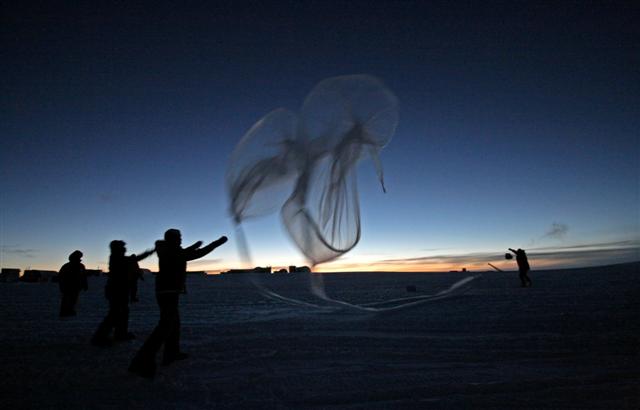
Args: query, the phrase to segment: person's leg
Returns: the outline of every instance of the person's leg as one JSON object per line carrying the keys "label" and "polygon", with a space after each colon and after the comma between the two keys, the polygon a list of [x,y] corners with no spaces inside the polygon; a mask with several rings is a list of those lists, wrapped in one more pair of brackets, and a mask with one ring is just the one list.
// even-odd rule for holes
{"label": "person's leg", "polygon": [[176,360],[186,358],[185,354],[181,354],[179,347],[180,331],[179,304],[179,295],[176,293],[171,301],[172,319],[165,344],[163,359],[163,364],[168,364]]}
{"label": "person's leg", "polygon": [[60,314],[61,317],[72,316],[76,315],[75,309],[75,305],[78,297],[78,292],[71,291],[67,291],[62,293],[61,305]]}
{"label": "person's leg", "polygon": [[130,301],[133,303],[137,302],[138,300],[137,294],[138,288],[138,279],[131,281],[130,286]]}
{"label": "person's leg", "polygon": [[115,324],[115,338],[121,341],[128,340],[132,340],[134,337],[134,335],[128,332],[128,327],[129,311],[127,297],[127,295],[121,299],[123,300],[118,301],[117,312],[117,318]]}
{"label": "person's leg", "polygon": [[75,309],[76,307],[79,296],[79,290],[74,292],[73,291],[70,295],[71,299],[70,298],[71,313],[74,317],[77,314]]}
{"label": "person's leg", "polygon": [[155,354],[166,340],[172,321],[172,317],[171,305],[167,300],[166,294],[157,294],[157,300],[160,310],[160,319],[158,324],[140,349],[139,354],[142,356],[155,358]]}
{"label": "person's leg", "polygon": [[68,307],[69,303],[68,300],[68,296],[66,292],[62,292],[61,295],[60,309],[59,316],[62,317],[69,316],[68,311],[69,313],[69,309]]}
{"label": "person's leg", "polygon": [[115,308],[114,304],[110,299],[109,304],[109,310],[107,315],[101,323],[93,336],[91,340],[91,344],[98,346],[103,346],[110,345],[109,335],[114,325],[117,314]]}
{"label": "person's leg", "polygon": [[127,303],[123,307],[122,317],[124,334],[126,334],[128,339],[132,338],[133,334],[129,332],[128,324],[129,318],[129,308]]}
{"label": "person's leg", "polygon": [[156,296],[160,311],[160,321],[151,334],[147,339],[130,364],[129,371],[136,373],[144,377],[153,377],[156,369],[155,358],[157,352],[166,340],[174,321],[174,312],[171,294],[157,294]]}
{"label": "person's leg", "polygon": [[519,270],[519,277],[521,281],[521,285],[522,287],[526,287],[527,286],[526,271]]}

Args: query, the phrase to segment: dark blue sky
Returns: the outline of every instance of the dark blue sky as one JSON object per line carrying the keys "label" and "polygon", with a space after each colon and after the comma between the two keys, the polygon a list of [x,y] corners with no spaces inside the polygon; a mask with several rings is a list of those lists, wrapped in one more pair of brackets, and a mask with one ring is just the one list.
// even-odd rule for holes
{"label": "dark blue sky", "polygon": [[[257,119],[277,107],[297,110],[308,91],[324,77],[365,72],[377,76],[399,97],[400,123],[395,137],[381,153],[389,193],[381,194],[372,165],[366,161],[359,167],[363,236],[357,249],[325,269],[425,269],[483,265],[508,247],[524,247],[540,254],[538,266],[569,266],[639,259],[640,217],[638,206],[640,179],[640,53],[637,4],[628,3],[475,2],[325,2],[207,2],[178,5],[113,3],[106,5],[3,5],[1,131],[3,266],[57,268],[74,248],[83,249],[87,265],[105,267],[110,239],[124,239],[133,252],[149,247],[169,226],[182,229],[186,241],[210,240],[227,233],[233,242],[193,268],[220,269],[239,264],[227,208],[224,174],[232,148]],[[274,217],[246,224],[256,264],[304,263]],[[155,256],[146,265],[155,267]]]}

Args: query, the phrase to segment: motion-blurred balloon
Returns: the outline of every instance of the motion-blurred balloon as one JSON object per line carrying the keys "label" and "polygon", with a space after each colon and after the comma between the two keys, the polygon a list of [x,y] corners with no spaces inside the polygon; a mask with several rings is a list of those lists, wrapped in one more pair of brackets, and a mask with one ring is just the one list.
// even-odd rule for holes
{"label": "motion-blurred balloon", "polygon": [[280,209],[283,224],[293,241],[312,265],[330,261],[353,249],[360,239],[361,228],[355,166],[367,154],[371,157],[383,190],[385,189],[382,168],[378,153],[392,138],[398,122],[398,105],[396,97],[377,78],[367,75],[351,75],[326,79],[315,86],[305,100],[299,113],[277,108],[254,124],[237,145],[232,155],[226,177],[230,201],[230,209],[234,222],[238,225],[248,218],[264,215]]}

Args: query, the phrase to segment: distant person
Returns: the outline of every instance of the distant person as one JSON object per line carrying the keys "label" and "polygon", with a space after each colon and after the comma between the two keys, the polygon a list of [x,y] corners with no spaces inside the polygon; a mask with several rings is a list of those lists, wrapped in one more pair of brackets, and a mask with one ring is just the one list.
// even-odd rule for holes
{"label": "distant person", "polygon": [[529,270],[530,272],[530,267],[526,253],[523,249],[515,250],[509,247],[509,250],[515,254],[517,263],[519,270],[519,276],[523,287],[528,287],[532,286],[532,282],[528,275]]}
{"label": "distant person", "polygon": [[88,290],[88,286],[85,267],[81,262],[83,255],[82,251],[76,250],[69,255],[69,261],[61,267],[58,275],[59,285],[61,293],[61,298],[60,317],[76,316],[75,306],[77,302],[80,290]]}
{"label": "distant person", "polygon": [[139,268],[138,261],[143,260],[154,252],[154,249],[148,250],[138,255],[133,254],[126,257],[126,245],[124,241],[119,240],[115,240],[110,243],[111,254],[109,261],[109,270],[107,283],[105,287],[105,295],[109,303],[109,310],[107,315],[98,328],[91,341],[92,344],[98,346],[107,346],[111,344],[110,334],[112,329],[115,329],[114,338],[117,341],[125,341],[135,339],[135,334],[128,332],[130,284],[130,279],[133,274],[138,275]]}
{"label": "distant person", "polygon": [[144,377],[154,377],[156,369],[155,356],[160,347],[164,343],[163,365],[168,365],[177,360],[187,359],[188,355],[180,351],[179,344],[180,333],[179,302],[179,294],[185,291],[187,261],[203,257],[227,241],[227,237],[223,236],[207,245],[201,248],[203,242],[199,241],[187,248],[181,248],[182,239],[180,231],[176,229],[168,229],[164,235],[164,240],[156,241],[156,250],[159,260],[159,271],[156,277],[156,297],[160,311],[160,321],[131,362],[129,371]]}

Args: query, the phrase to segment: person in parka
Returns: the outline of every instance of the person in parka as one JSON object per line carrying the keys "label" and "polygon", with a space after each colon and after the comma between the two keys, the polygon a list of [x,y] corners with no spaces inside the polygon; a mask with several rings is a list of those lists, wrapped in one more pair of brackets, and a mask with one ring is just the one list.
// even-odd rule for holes
{"label": "person in parka", "polygon": [[103,346],[110,345],[111,341],[109,337],[112,329],[115,329],[114,338],[117,341],[124,341],[134,339],[135,335],[128,331],[129,307],[129,290],[131,272],[139,269],[138,265],[138,261],[143,260],[156,250],[152,249],[148,250],[138,255],[133,254],[126,257],[126,245],[124,241],[119,240],[115,240],[110,243],[111,254],[109,261],[109,270],[107,282],[105,289],[105,295],[109,305],[109,310],[107,315],[99,326],[91,340],[92,345]]}
{"label": "person in parka", "polygon": [[75,307],[79,296],[80,290],[88,291],[88,286],[85,267],[81,262],[83,255],[82,251],[76,250],[68,256],[69,261],[62,266],[58,274],[58,279],[61,296],[60,317],[76,316],[76,312]]}
{"label": "person in parka", "polygon": [[165,232],[164,239],[156,241],[156,250],[159,260],[159,271],[156,277],[156,296],[160,311],[160,321],[131,362],[128,370],[143,377],[153,378],[156,370],[155,355],[164,343],[163,365],[168,365],[177,360],[183,360],[189,356],[185,353],[180,351],[179,345],[180,331],[179,302],[179,294],[187,292],[185,285],[187,262],[205,256],[216,248],[227,242],[227,237],[223,236],[207,245],[201,248],[201,240],[186,248],[181,247],[182,240],[180,231],[176,229],[170,229]]}

